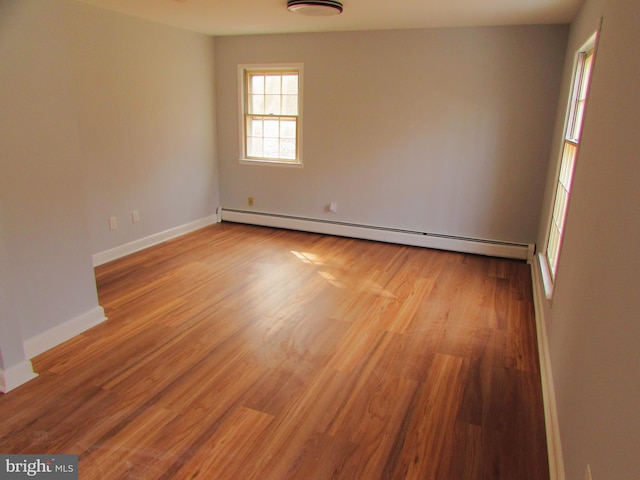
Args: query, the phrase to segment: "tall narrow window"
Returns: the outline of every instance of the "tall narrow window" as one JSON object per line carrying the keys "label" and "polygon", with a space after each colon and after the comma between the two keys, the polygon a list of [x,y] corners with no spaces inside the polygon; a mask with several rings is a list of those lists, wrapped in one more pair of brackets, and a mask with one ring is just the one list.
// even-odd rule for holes
{"label": "tall narrow window", "polygon": [[259,66],[241,66],[242,92],[241,106],[242,110],[242,160],[252,162],[265,162],[301,165],[301,147],[300,143],[301,129],[301,64],[281,67]]}
{"label": "tall narrow window", "polygon": [[577,54],[574,72],[574,79],[567,114],[560,167],[546,248],[546,257],[552,281],[555,280],[564,232],[573,176],[579,149],[585,109],[594,61],[595,37]]}

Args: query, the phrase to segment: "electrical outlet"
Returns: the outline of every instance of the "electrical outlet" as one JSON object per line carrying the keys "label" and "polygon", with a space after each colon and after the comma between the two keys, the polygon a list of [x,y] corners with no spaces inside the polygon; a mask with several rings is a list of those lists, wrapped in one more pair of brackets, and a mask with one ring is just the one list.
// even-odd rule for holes
{"label": "electrical outlet", "polygon": [[254,198],[252,197],[248,197],[248,204],[249,206],[253,206],[254,204]]}
{"label": "electrical outlet", "polygon": [[333,213],[337,212],[337,202],[331,202],[329,206],[329,212]]}
{"label": "electrical outlet", "polygon": [[109,228],[110,230],[114,230],[117,229],[117,218],[116,216],[113,216],[109,217]]}
{"label": "electrical outlet", "polygon": [[133,210],[131,215],[132,219],[132,223],[137,223],[140,221],[140,217],[139,212],[138,210]]}
{"label": "electrical outlet", "polygon": [[591,470],[590,465],[587,465],[586,470],[584,477],[584,480],[593,480],[592,478],[592,474]]}

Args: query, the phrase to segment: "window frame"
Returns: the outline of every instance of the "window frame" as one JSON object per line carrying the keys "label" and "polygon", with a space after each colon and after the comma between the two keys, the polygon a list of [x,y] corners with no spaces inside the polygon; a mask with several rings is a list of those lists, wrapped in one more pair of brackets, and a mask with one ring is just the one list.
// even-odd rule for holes
{"label": "window frame", "polygon": [[[267,166],[303,168],[302,138],[303,130],[303,91],[304,75],[302,63],[272,63],[270,64],[238,64],[238,71],[239,131],[239,148],[240,156],[239,163],[244,165]],[[250,115],[248,104],[248,86],[247,81],[249,73],[260,73],[283,74],[295,72],[298,78],[298,109],[296,125],[296,157],[293,161],[281,158],[251,157],[247,155],[247,144],[248,140],[247,129],[247,120]],[[278,115],[280,119],[289,115]]]}
{"label": "window frame", "polygon": [[[595,33],[575,53],[572,72],[570,91],[567,100],[567,104],[554,184],[553,195],[548,218],[544,247],[539,256],[543,282],[547,298],[551,300],[558,271],[571,197],[571,186],[579,157],[581,139],[585,120],[590,88],[594,73],[600,25]],[[590,56],[590,66],[585,85],[584,80],[585,69]],[[583,102],[580,118],[577,118],[579,102]],[[566,197],[562,206],[561,189]],[[556,221],[557,217],[561,219],[560,226]],[[556,238],[551,237],[557,232]]]}

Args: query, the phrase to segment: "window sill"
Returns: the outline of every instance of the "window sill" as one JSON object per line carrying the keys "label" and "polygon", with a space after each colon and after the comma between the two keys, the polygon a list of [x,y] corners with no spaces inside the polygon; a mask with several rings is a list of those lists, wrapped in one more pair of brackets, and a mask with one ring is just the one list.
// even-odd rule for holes
{"label": "window sill", "polygon": [[262,166],[273,167],[299,168],[303,168],[303,164],[301,163],[290,162],[263,160],[240,159],[239,162],[242,165]]}

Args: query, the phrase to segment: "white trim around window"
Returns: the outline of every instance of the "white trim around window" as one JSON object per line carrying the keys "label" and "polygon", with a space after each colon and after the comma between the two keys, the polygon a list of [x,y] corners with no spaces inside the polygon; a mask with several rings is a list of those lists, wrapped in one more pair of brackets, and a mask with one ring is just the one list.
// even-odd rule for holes
{"label": "white trim around window", "polygon": [[544,283],[546,297],[550,300],[552,296],[561,252],[570,199],[572,181],[579,154],[580,141],[591,76],[593,70],[597,45],[597,40],[600,28],[599,26],[595,34],[576,52],[572,80],[572,86],[568,100],[565,122],[563,129],[563,138],[556,175],[554,198],[548,216],[548,223],[544,247],[539,257],[541,273]]}
{"label": "white trim around window", "polygon": [[303,166],[302,157],[303,107],[303,63],[287,63],[285,64],[238,64],[239,139],[240,164],[247,165],[290,167],[299,168]]}

